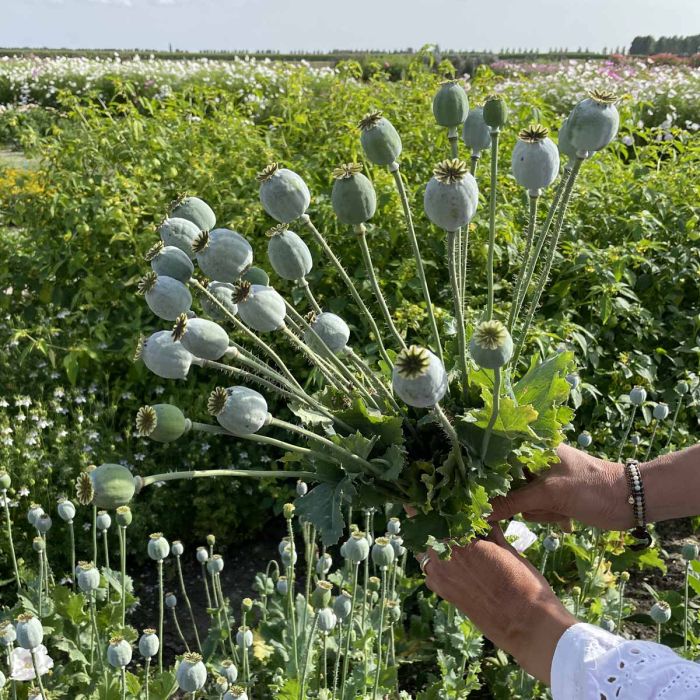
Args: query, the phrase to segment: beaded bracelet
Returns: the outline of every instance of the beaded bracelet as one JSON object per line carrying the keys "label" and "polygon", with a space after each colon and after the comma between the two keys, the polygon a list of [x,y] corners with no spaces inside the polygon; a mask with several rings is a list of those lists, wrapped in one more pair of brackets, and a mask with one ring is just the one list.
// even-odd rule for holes
{"label": "beaded bracelet", "polygon": [[625,468],[630,494],[628,498],[628,503],[632,505],[636,527],[629,533],[638,541],[629,547],[634,551],[640,551],[649,547],[652,543],[652,538],[647,529],[645,497],[644,489],[638,462],[630,458],[625,464]]}

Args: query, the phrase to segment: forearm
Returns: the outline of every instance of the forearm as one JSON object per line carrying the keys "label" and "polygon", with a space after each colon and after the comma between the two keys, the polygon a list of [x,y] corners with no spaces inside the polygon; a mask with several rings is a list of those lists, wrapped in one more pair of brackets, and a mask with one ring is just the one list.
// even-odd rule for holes
{"label": "forearm", "polygon": [[640,470],[644,487],[646,503],[647,519],[650,522],[700,515],[700,444],[682,451],[663,455],[647,463],[640,465]]}

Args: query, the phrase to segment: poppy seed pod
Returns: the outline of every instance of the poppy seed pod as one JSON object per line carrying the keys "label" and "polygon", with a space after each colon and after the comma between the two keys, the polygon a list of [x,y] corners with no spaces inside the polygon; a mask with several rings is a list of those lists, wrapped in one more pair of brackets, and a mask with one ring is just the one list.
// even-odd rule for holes
{"label": "poppy seed pod", "polygon": [[667,623],[671,618],[672,613],[670,605],[665,601],[657,601],[652,607],[649,612],[649,614],[653,621],[658,625]]}
{"label": "poppy seed pod", "polygon": [[177,406],[170,404],[156,404],[154,405],[141,407],[137,413],[135,422],[137,435],[141,437],[147,437],[157,442],[164,443],[172,442],[178,439],[190,429],[191,423]]}
{"label": "poppy seed pod", "polygon": [[373,545],[371,554],[373,563],[381,569],[389,567],[395,561],[395,551],[389,539],[385,537],[378,537]]}
{"label": "poppy seed pod", "polygon": [[691,542],[683,544],[681,552],[683,559],[687,562],[694,561],[698,559],[699,550],[698,543]]}
{"label": "poppy seed pod", "polygon": [[156,561],[164,560],[168,556],[170,549],[167,539],[160,533],[152,533],[149,537],[147,548],[148,556],[152,559]]}
{"label": "poppy seed pod", "polygon": [[630,577],[630,575],[628,571],[624,571],[620,573],[620,578],[623,583],[625,583],[629,581]]}
{"label": "poppy seed pod", "polygon": [[387,522],[387,530],[388,534],[393,535],[398,535],[401,530],[401,520],[397,517],[391,517]]}
{"label": "poppy seed pod", "polygon": [[202,231],[193,244],[192,248],[200,269],[211,279],[223,282],[234,282],[239,279],[242,272],[252,264],[253,256],[252,248],[247,240],[239,233],[228,229],[221,228],[210,231]]}
{"label": "poppy seed pod", "polygon": [[209,554],[206,547],[201,546],[197,548],[196,553],[196,557],[198,562],[203,563],[207,562],[209,558]]}
{"label": "poppy seed pod", "polygon": [[330,602],[333,585],[329,582],[324,580],[320,580],[311,594],[310,599],[311,605],[316,609],[326,608]]}
{"label": "poppy seed pod", "polygon": [[302,216],[309,207],[311,197],[308,187],[302,178],[296,173],[288,169],[282,168],[276,163],[271,163],[257,175],[257,179],[260,184],[259,194],[261,202],[266,212],[280,223],[289,223]]}
{"label": "poppy seed pod", "polygon": [[433,99],[432,108],[434,116],[438,125],[445,127],[457,127],[464,123],[467,118],[469,110],[469,101],[461,80],[448,80],[441,83],[439,88]]}
{"label": "poppy seed pod", "polygon": [[512,173],[517,183],[527,189],[530,194],[534,196],[538,195],[541,189],[548,187],[557,177],[559,170],[559,153],[556,146],[547,136],[548,130],[540,125],[534,125],[521,131],[512,153],[511,164]]}
{"label": "poppy seed pod", "polygon": [[332,566],[333,560],[330,554],[326,552],[320,555],[316,563],[316,573],[320,576],[324,576],[328,574]]}
{"label": "poppy seed pod", "polygon": [[337,623],[337,617],[333,610],[329,607],[325,607],[318,611],[318,627],[321,632],[328,633],[333,631]]}
{"label": "poppy seed pod", "polygon": [[463,125],[462,138],[467,148],[471,149],[473,156],[478,157],[481,151],[489,148],[491,144],[491,138],[490,129],[484,120],[483,113],[483,108],[479,107],[468,110],[470,111]]}
{"label": "poppy seed pod", "polygon": [[193,693],[203,688],[207,679],[207,671],[200,654],[192,652],[189,652],[184,655],[177,668],[176,674],[176,678],[179,689],[187,693]]}
{"label": "poppy seed pod", "polygon": [[365,155],[370,162],[382,166],[388,166],[397,161],[402,151],[402,144],[400,136],[389,120],[382,116],[381,111],[374,111],[365,115],[359,123],[359,127],[361,131],[360,140]]}
{"label": "poppy seed pod", "polygon": [[219,669],[220,674],[231,684],[235,683],[238,677],[238,671],[236,666],[234,662],[230,659],[226,659],[221,662]]}
{"label": "poppy seed pod", "polygon": [[210,574],[214,574],[221,573],[224,567],[224,561],[222,556],[218,554],[214,554],[207,562],[207,569]]}
{"label": "poppy seed pod", "polygon": [[413,345],[401,351],[396,360],[392,375],[392,386],[397,395],[407,404],[414,407],[423,408],[432,407],[441,400],[447,391],[448,385],[448,379],[444,366],[437,356],[427,349]]}
{"label": "poppy seed pod", "polygon": [[15,626],[13,625],[11,621],[7,620],[0,623],[0,644],[6,647],[11,646],[17,638]]}
{"label": "poppy seed pod", "polygon": [[46,513],[42,513],[36,520],[36,529],[42,534],[46,534],[50,529],[52,525],[52,520],[50,516]]}
{"label": "poppy seed pod", "polygon": [[252,647],[254,639],[253,637],[253,633],[248,626],[240,626],[236,634],[236,643],[239,647],[244,646],[248,648]]}
{"label": "poppy seed pod", "polygon": [[154,271],[146,275],[139,281],[138,292],[143,295],[151,311],[163,320],[173,321],[181,314],[189,311],[192,303],[192,297],[187,286],[180,281],[171,277],[157,275]]}
{"label": "poppy seed pod", "polygon": [[507,105],[503,98],[497,95],[491,95],[487,97],[483,107],[483,117],[486,124],[493,130],[499,130],[507,123],[509,111]]}
{"label": "poppy seed pod", "polygon": [[247,269],[241,276],[241,279],[245,280],[253,284],[257,284],[265,286],[269,286],[269,275],[261,268],[253,266]]}
{"label": "poppy seed pod", "polygon": [[[206,289],[226,310],[230,315],[234,316],[237,314],[238,308],[234,300],[236,289],[234,284],[226,282],[212,281],[207,285]],[[226,319],[226,315],[219,305],[205,295],[201,299],[202,307],[206,313],[214,319],[218,320],[222,320]]]}
{"label": "poppy seed pod", "polygon": [[290,544],[290,537],[286,536],[280,540],[280,541],[278,545],[278,553],[281,555]]}
{"label": "poppy seed pod", "polygon": [[335,599],[333,602],[333,610],[337,617],[341,622],[348,618],[351,612],[352,606],[352,597],[348,592],[342,591]]}
{"label": "poppy seed pod", "polygon": [[15,627],[17,643],[21,647],[28,650],[33,650],[42,643],[44,633],[41,621],[31,613],[20,614],[16,619],[16,623]]}
{"label": "poppy seed pod", "polygon": [[100,584],[100,575],[99,571],[92,562],[80,562],[76,569],[77,573],[76,578],[79,589],[85,593],[90,593],[98,588]]}
{"label": "poppy seed pod", "polygon": [[558,537],[553,534],[549,534],[544,538],[543,543],[543,548],[548,552],[552,553],[559,549],[560,545],[560,541]]}
{"label": "poppy seed pod", "polygon": [[479,367],[495,370],[507,364],[513,355],[513,342],[510,334],[504,324],[497,320],[482,321],[478,324],[471,339],[469,347],[471,356]]}
{"label": "poppy seed pod", "polygon": [[[274,227],[267,232],[268,239],[267,254],[271,265],[275,272],[283,279],[293,281],[306,277],[312,271],[313,261],[309,248],[302,238],[296,233],[288,229],[284,223]],[[267,286],[267,281],[263,284]]]}
{"label": "poppy seed pod", "polygon": [[194,255],[192,249],[192,245],[201,232],[201,229],[189,220],[182,218],[166,218],[159,227],[158,232],[164,245],[176,247],[186,254],[189,259],[193,259]]}
{"label": "poppy seed pod", "polygon": [[214,415],[221,426],[236,436],[244,436],[256,433],[266,424],[269,414],[266,400],[260,393],[247,387],[238,386],[225,389],[218,387],[211,393],[208,403],[208,407],[210,414]]}
{"label": "poppy seed pod", "polygon": [[390,600],[386,602],[388,615],[389,619],[392,623],[396,623],[400,621],[401,617],[401,608],[398,602],[394,600]]}
{"label": "poppy seed pod", "polygon": [[0,469],[0,490],[6,490],[10,488],[11,484],[11,478],[8,472],[4,469]]}
{"label": "poppy seed pod", "polygon": [[557,146],[560,154],[565,155],[570,162],[574,161],[577,157],[577,150],[571,142],[570,140],[568,124],[568,118],[565,118],[562,123],[558,133],[558,139]]}
{"label": "poppy seed pod", "polygon": [[350,336],[350,329],[343,319],[333,313],[327,312],[323,312],[313,317],[310,323],[310,329],[307,329],[304,334],[304,340],[311,348],[318,352],[322,351],[324,343],[335,355],[345,350]]}
{"label": "poppy seed pod", "polygon": [[134,478],[129,469],[121,465],[106,463],[89,472],[90,477],[94,491],[93,504],[101,509],[111,510],[123,505],[127,505],[133,498],[136,486]]}
{"label": "poppy seed pod", "polygon": [[70,501],[64,498],[61,498],[58,503],[57,510],[59,516],[64,522],[69,523],[73,522],[76,513],[76,509],[74,504]]}
{"label": "poppy seed pod", "polygon": [[31,503],[29,508],[27,512],[27,521],[35,528],[39,517],[44,514],[43,508],[39,504]]}
{"label": "poppy seed pod", "polygon": [[138,351],[138,358],[142,360],[148,369],[159,377],[167,379],[186,379],[193,359],[192,355],[181,343],[173,341],[171,331],[158,331],[142,342]]}
{"label": "poppy seed pod", "polygon": [[172,542],[171,547],[171,554],[176,557],[182,556],[184,552],[184,547],[181,541],[177,540]]}
{"label": "poppy seed pod", "polygon": [[641,386],[637,385],[629,392],[629,397],[630,401],[633,405],[638,406],[642,405],[645,401],[647,397],[647,391]]}
{"label": "poppy seed pod", "polygon": [[281,559],[285,567],[289,567],[292,563],[296,565],[298,558],[298,554],[296,550],[292,551],[291,546],[287,546],[281,553]]}
{"label": "poppy seed pod", "polygon": [[111,519],[110,514],[103,510],[97,513],[96,522],[97,529],[100,531],[104,531],[109,529],[111,525]]}
{"label": "poppy seed pod", "polygon": [[45,551],[46,547],[45,541],[42,536],[38,536],[33,539],[32,544],[33,550],[38,553]]}
{"label": "poppy seed pod", "polygon": [[347,163],[333,170],[334,182],[331,195],[331,202],[337,218],[343,224],[353,226],[365,223],[375,215],[377,203],[375,190],[370,180],[361,171],[363,165],[356,163]]}
{"label": "poppy seed pod", "polygon": [[232,686],[225,694],[223,700],[248,700],[248,696],[244,688],[239,686]]}
{"label": "poppy seed pod", "polygon": [[352,533],[346,543],[345,559],[346,558],[354,563],[358,563],[365,560],[369,556],[370,546],[363,532],[358,531]]}
{"label": "poppy seed pod", "polygon": [[283,515],[286,520],[291,520],[294,516],[295,511],[296,507],[295,507],[294,503],[289,502],[284,504],[282,509]]}
{"label": "poppy seed pod", "polygon": [[214,228],[216,221],[216,217],[210,206],[200,198],[192,196],[185,196],[180,198],[173,203],[170,214],[173,217],[187,219],[197,226],[200,231]]}
{"label": "poppy seed pod", "polygon": [[466,163],[460,159],[443,160],[433,171],[434,175],[427,185],[424,194],[424,207],[426,214],[431,222],[446,231],[453,232],[468,224],[475,214],[478,203],[478,186]]}
{"label": "poppy seed pod", "polygon": [[[367,589],[375,593],[380,590],[381,586],[381,579],[376,576],[370,576],[367,581]],[[376,596],[374,598],[376,601]]]}
{"label": "poppy seed pod", "polygon": [[296,484],[296,490],[297,496],[301,497],[305,496],[308,492],[308,484],[302,480],[298,480]]}
{"label": "poppy seed pod", "polygon": [[116,509],[116,518],[117,524],[121,527],[127,527],[131,524],[133,517],[131,510],[128,506],[121,506]]}
{"label": "poppy seed pod", "polygon": [[196,357],[216,361],[220,359],[228,350],[230,342],[228,334],[220,325],[213,321],[200,318],[188,318],[186,314],[182,314],[177,319],[172,332],[173,340],[181,342],[184,347]]}
{"label": "poppy seed pod", "polygon": [[241,319],[252,329],[259,332],[269,332],[277,330],[284,326],[286,314],[286,306],[284,300],[272,287],[252,284],[242,281],[237,286],[234,299],[238,305],[238,312]]}
{"label": "poppy seed pod", "polygon": [[165,603],[166,607],[171,608],[175,608],[177,605],[177,598],[175,594],[171,592],[165,594]]}
{"label": "poppy seed pod", "polygon": [[391,535],[389,539],[391,544],[394,549],[395,554],[397,558],[402,557],[407,551],[403,545],[404,539],[398,535]]}
{"label": "poppy seed pod", "polygon": [[653,412],[653,417],[657,420],[664,420],[668,417],[669,413],[669,408],[668,404],[664,403],[659,403],[654,407]]}
{"label": "poppy seed pod", "polygon": [[579,156],[584,157],[605,147],[614,139],[619,127],[619,113],[614,103],[618,100],[611,92],[593,90],[589,97],[578,103],[574,108],[568,118],[567,133],[571,143],[576,149]]}
{"label": "poppy seed pod", "polygon": [[288,580],[286,576],[281,575],[278,579],[275,586],[277,593],[283,596],[286,596],[288,592]]}
{"label": "poppy seed pod", "polygon": [[146,260],[150,262],[152,270],[158,275],[173,278],[185,284],[191,278],[194,271],[194,266],[189,256],[182,250],[175,246],[164,246],[162,240],[150,249],[146,256]]}
{"label": "poppy seed pod", "polygon": [[690,388],[688,383],[685,381],[679,381],[676,385],[674,391],[681,396],[689,392]]}
{"label": "poppy seed pod", "polygon": [[145,658],[152,658],[157,654],[160,646],[160,643],[155,629],[149,628],[145,628],[138,642],[139,653]]}
{"label": "poppy seed pod", "polygon": [[580,447],[585,448],[589,447],[592,443],[592,437],[590,433],[586,431],[582,431],[577,437],[577,441]]}
{"label": "poppy seed pod", "polygon": [[115,668],[121,668],[125,667],[131,662],[132,656],[132,648],[130,643],[121,637],[116,636],[110,639],[107,651],[107,659],[110,665]]}

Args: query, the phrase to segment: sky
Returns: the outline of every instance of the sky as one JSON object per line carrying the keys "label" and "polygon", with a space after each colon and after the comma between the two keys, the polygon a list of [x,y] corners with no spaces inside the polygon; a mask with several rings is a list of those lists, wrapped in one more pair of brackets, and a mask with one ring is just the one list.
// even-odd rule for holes
{"label": "sky", "polygon": [[499,51],[503,47],[547,50],[551,47],[602,49],[629,45],[634,35],[683,35],[700,33],[700,0],[0,0],[0,47],[105,48],[176,49],[189,50],[303,50],[419,48],[429,43],[448,49]]}

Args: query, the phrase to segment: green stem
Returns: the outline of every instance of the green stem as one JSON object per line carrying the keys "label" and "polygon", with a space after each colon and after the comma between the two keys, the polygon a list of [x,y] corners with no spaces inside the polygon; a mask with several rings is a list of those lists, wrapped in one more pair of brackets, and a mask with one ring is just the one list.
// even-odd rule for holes
{"label": "green stem", "polygon": [[493,395],[491,416],[483,437],[481,452],[481,459],[484,463],[488,449],[492,432],[498,417],[500,402],[500,395],[502,372],[502,368],[498,368],[494,370]]}
{"label": "green stem", "polygon": [[450,145],[451,157],[453,159],[459,158],[459,137],[457,127],[450,127],[448,130],[448,140]]}
{"label": "green stem", "polygon": [[[14,545],[12,531],[12,526],[8,501],[7,490],[3,488],[2,492],[6,523],[6,528],[13,567],[13,568],[18,595],[21,590],[21,583]],[[72,576],[75,577],[74,571]]]}
{"label": "green stem", "polygon": [[121,665],[120,669],[121,691],[122,700],[126,700],[126,674],[125,667]]}
{"label": "green stem", "polygon": [[207,478],[214,477],[247,477],[260,479],[267,478],[279,478],[312,479],[316,478],[316,473],[307,471],[244,470],[228,469],[213,469],[215,470],[183,471],[179,471],[146,476],[140,478],[140,488],[162,481],[164,482],[181,479]]}
{"label": "green stem", "polygon": [[123,629],[125,626],[126,600],[126,526],[119,526],[120,564],[121,592],[121,625]]}
{"label": "green stem", "polygon": [[438,327],[434,312],[420,250],[412,218],[410,206],[398,163],[394,163],[390,167],[402,205],[407,225],[408,236],[413,252],[418,275],[421,285],[427,312],[432,332],[435,350],[440,360],[444,362],[443,354]]}
{"label": "green stem", "polygon": [[74,524],[72,520],[68,524],[70,545],[71,549],[71,575],[72,587],[75,592],[76,586],[76,556],[75,539]]}
{"label": "green stem", "polygon": [[346,637],[344,650],[342,671],[341,680],[341,689],[340,700],[345,700],[346,687],[347,687],[346,681],[349,667],[350,646],[356,603],[359,572],[359,562],[355,562],[355,566],[353,574],[353,583],[350,614],[348,618],[348,627]]}
{"label": "green stem", "polygon": [[[231,620],[229,616],[229,611],[223,593],[221,582],[220,573],[216,572],[212,572],[212,585],[217,603],[217,615],[220,627],[221,629],[221,617],[222,613],[225,621],[230,651],[237,663],[238,661],[237,650],[234,641],[234,636],[232,632]],[[225,654],[225,646],[222,639],[222,649]]]}
{"label": "green stem", "polygon": [[105,564],[106,568],[110,568],[109,552],[108,541],[108,536],[106,528],[103,533],[103,540],[105,559]]}
{"label": "green stem", "polygon": [[478,165],[480,158],[480,152],[472,152],[470,163],[472,164],[470,169],[471,173],[475,178]]}
{"label": "green stem", "polygon": [[684,652],[687,652],[688,642],[688,638],[689,616],[688,612],[689,598],[689,580],[690,562],[686,560],[685,573],[684,598]]}
{"label": "green stem", "polygon": [[44,563],[43,550],[38,553],[39,557],[39,576],[38,599],[38,615],[41,619],[43,612],[43,608],[42,604],[44,587],[44,582],[45,570]]}
{"label": "green stem", "polygon": [[97,541],[97,527],[96,523],[97,515],[97,508],[94,504],[92,510],[92,533],[93,555],[93,562],[96,567],[98,567],[98,561],[97,556],[98,552]]}
{"label": "green stem", "polygon": [[666,450],[670,446],[676,425],[680,410],[684,400],[684,396],[680,396],[675,410],[674,415],[670,429],[668,438],[667,442],[665,446]]}
{"label": "green stem", "polygon": [[312,577],[314,569],[314,559],[315,545],[316,529],[314,525],[309,525],[308,543],[305,550],[306,568],[305,599],[307,606],[309,602]]}
{"label": "green stem", "polygon": [[466,289],[467,283],[468,261],[469,233],[469,224],[468,224],[461,229],[460,230],[460,258],[458,262],[459,268],[461,271],[461,289],[462,313],[464,314],[466,307]]}
{"label": "green stem", "polygon": [[355,365],[369,380],[377,392],[382,394],[385,398],[396,411],[400,413],[405,413],[395,400],[390,391],[378,375],[373,373],[371,369],[361,357],[351,348],[347,345],[346,353],[351,360]]}
{"label": "green stem", "polygon": [[241,640],[242,675],[244,685],[249,685],[249,681],[248,654],[247,646],[245,637],[246,617],[246,612],[242,611],[241,627],[242,631]]}
{"label": "green stem", "polygon": [[212,601],[209,588],[206,567],[206,562],[202,561],[201,564],[201,569],[202,577],[204,584],[206,597],[207,601],[207,605],[209,610],[213,609]]}
{"label": "green stem", "polygon": [[622,633],[622,629],[621,624],[624,604],[624,600],[625,582],[622,582],[620,588],[619,601],[617,621],[617,633],[620,634]]}
{"label": "green stem", "polygon": [[322,309],[315,298],[306,279],[302,277],[297,282],[302,289],[310,304],[314,312],[318,314],[322,313]]}
{"label": "green stem", "polygon": [[332,689],[331,700],[336,700],[336,692],[338,684],[340,665],[341,651],[343,639],[342,632],[342,621],[338,620],[338,632],[336,656],[335,658]]}
{"label": "green stem", "polygon": [[176,556],[176,565],[181,593],[186,604],[191,622],[195,637],[198,650],[201,654],[201,644],[196,623],[191,604],[186,588],[182,571],[180,556]]}
{"label": "green stem", "polygon": [[492,320],[493,316],[494,298],[494,269],[495,227],[497,182],[499,129],[491,129],[491,172],[490,191],[489,214],[489,231],[487,265],[487,316],[486,320]]}
{"label": "green stem", "polygon": [[308,215],[305,214],[299,219],[311,233],[326,255],[337,269],[359,308],[365,316],[375,337],[380,353],[382,357],[389,367],[394,367],[386,351],[376,322],[361,297],[350,277],[343,267],[340,261],[335,255],[323,236],[317,229],[311,221]]}
{"label": "green stem", "polygon": [[305,689],[309,663],[311,655],[315,634],[318,623],[318,611],[314,617],[308,642],[306,646],[305,655],[300,685],[299,696],[298,695],[299,700],[306,700]]}
{"label": "green stem", "polygon": [[[96,597],[96,593],[94,590],[91,595],[90,605],[91,611],[91,624],[94,635],[95,645],[98,651],[97,656],[100,663],[100,668],[104,670],[104,664],[102,658],[102,649],[99,632],[97,627],[96,612],[96,607],[95,603]],[[92,666],[92,647],[91,649],[91,668]],[[91,639],[93,638],[91,633]]]}
{"label": "green stem", "polygon": [[299,664],[296,621],[295,606],[295,570],[294,566],[295,550],[295,542],[292,518],[287,518],[287,527],[290,551],[289,563],[286,568],[287,582],[287,589],[289,613],[289,618],[291,625],[292,633],[294,668],[295,675],[298,676]]}
{"label": "green stem", "polygon": [[160,641],[158,653],[158,663],[159,673],[163,673],[162,652],[164,644],[163,632],[164,618],[164,595],[163,572],[163,560],[159,559],[157,562],[158,577],[159,593],[159,621],[158,634]]}
{"label": "green stem", "polygon": [[173,620],[174,625],[176,629],[178,635],[181,641],[184,645],[188,654],[191,651],[185,637],[180,626],[175,607],[171,608]]}
{"label": "green stem", "polygon": [[[11,644],[6,647],[6,651],[7,663],[8,671],[11,671],[12,666],[11,661],[11,650],[13,645]],[[12,696],[13,700],[17,700],[17,691],[16,686],[17,682],[15,680],[11,680]]]}
{"label": "green stem", "polygon": [[548,550],[545,550],[543,556],[542,561],[540,567],[540,572],[544,577],[549,554]]}
{"label": "green stem", "polygon": [[435,404],[433,409],[435,414],[449,438],[459,471],[465,484],[467,483],[467,474],[461,450],[461,447],[457,433],[442,409],[439,404]]}
{"label": "green stem", "polygon": [[466,331],[463,313],[463,307],[457,272],[457,265],[458,261],[456,244],[457,240],[457,232],[448,232],[448,264],[450,281],[452,289],[454,310],[457,328],[459,359],[459,364],[462,377],[462,389],[463,395],[466,400],[468,371],[466,348]]}
{"label": "green stem", "polygon": [[616,460],[619,463],[621,459],[624,448],[629,434],[632,428],[636,414],[637,406],[633,404],[632,412],[624,433],[620,443],[619,449]]}
{"label": "green stem", "polygon": [[380,674],[382,666],[382,642],[385,610],[386,604],[386,567],[382,567],[381,572],[381,594],[379,618],[379,624],[377,642],[377,649],[376,666],[372,698],[373,700],[378,697],[378,693]]}
{"label": "green stem", "polygon": [[649,461],[650,456],[654,443],[658,427],[658,420],[655,420],[653,429],[648,448],[645,456],[644,461]]}
{"label": "green stem", "polygon": [[33,648],[30,653],[32,659],[32,663],[39,688],[42,700],[47,700],[47,698],[39,672],[37,663],[36,658],[36,654]]}
{"label": "green stem", "polygon": [[149,700],[149,683],[150,667],[151,657],[147,657],[145,663],[145,700]]}

